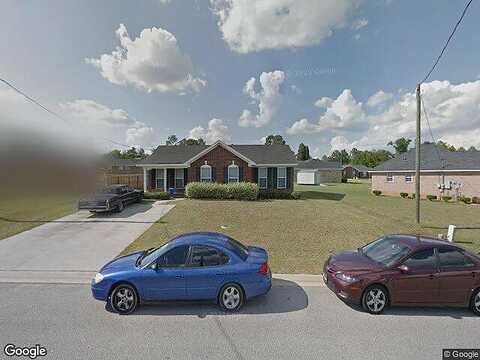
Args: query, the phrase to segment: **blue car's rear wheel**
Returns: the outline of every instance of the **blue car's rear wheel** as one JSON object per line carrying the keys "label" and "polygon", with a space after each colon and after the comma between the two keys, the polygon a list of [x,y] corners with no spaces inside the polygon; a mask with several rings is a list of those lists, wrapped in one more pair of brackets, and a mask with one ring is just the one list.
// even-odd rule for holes
{"label": "blue car's rear wheel", "polygon": [[111,308],[120,314],[128,314],[133,312],[136,308],[138,304],[138,297],[136,292],[134,288],[127,284],[120,284],[113,290],[109,299]]}
{"label": "blue car's rear wheel", "polygon": [[244,296],[242,288],[238,285],[233,283],[231,284],[226,284],[221,290],[219,296],[219,303],[222,308],[227,311],[237,311],[243,304],[244,300]]}

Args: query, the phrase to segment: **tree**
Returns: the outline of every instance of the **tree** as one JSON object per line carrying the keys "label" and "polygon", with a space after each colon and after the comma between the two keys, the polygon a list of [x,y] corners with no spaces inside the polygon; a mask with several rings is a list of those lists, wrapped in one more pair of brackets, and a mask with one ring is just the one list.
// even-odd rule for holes
{"label": "tree", "polygon": [[143,159],[147,156],[143,148],[138,148],[132,147],[127,150],[123,150],[123,151],[116,149],[112,150],[110,153],[111,156],[121,159]]}
{"label": "tree", "polygon": [[457,151],[460,152],[466,152],[467,150],[463,147],[462,146],[458,148]]}
{"label": "tree", "polygon": [[304,161],[310,159],[309,148],[305,144],[301,143],[300,144],[298,150],[297,156],[297,160],[302,161]]}
{"label": "tree", "polygon": [[448,143],[441,140],[437,141],[437,146],[444,149],[455,153],[456,149],[453,145],[448,144]]}
{"label": "tree", "polygon": [[175,143],[178,145],[204,145],[206,144],[204,140],[201,138],[197,139],[189,138],[185,138]]}
{"label": "tree", "polygon": [[402,137],[394,141],[395,142],[390,141],[387,145],[389,146],[393,146],[397,154],[402,153],[404,153],[408,151],[408,147],[412,141],[413,140]]}
{"label": "tree", "polygon": [[174,134],[170,135],[169,135],[166,141],[166,145],[175,145],[178,141],[178,139],[176,135]]}
{"label": "tree", "polygon": [[265,140],[265,145],[271,145],[276,144],[285,145],[286,143],[282,136],[280,135],[268,135]]}
{"label": "tree", "polygon": [[468,150],[469,151],[476,151],[478,150],[474,147],[476,146],[470,146]]}
{"label": "tree", "polygon": [[347,150],[343,149],[344,150],[334,150],[330,156],[328,156],[328,160],[331,161],[339,162],[342,164],[346,164],[350,163],[350,156]]}

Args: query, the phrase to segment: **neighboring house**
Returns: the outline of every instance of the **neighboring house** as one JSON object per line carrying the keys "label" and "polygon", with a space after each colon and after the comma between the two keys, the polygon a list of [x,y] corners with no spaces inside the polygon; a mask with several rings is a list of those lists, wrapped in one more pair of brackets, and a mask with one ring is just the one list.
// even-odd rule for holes
{"label": "neighboring house", "polygon": [[[421,144],[421,161],[420,166],[421,170],[420,189],[421,196],[431,195],[442,196],[454,196],[480,197],[480,151],[451,152],[431,144]],[[402,192],[411,194],[415,192],[415,149],[411,149],[406,153],[398,154],[393,158],[379,165],[370,172],[372,177],[372,190],[380,190],[383,194],[398,195]]]}
{"label": "neighboring house", "polygon": [[104,185],[125,184],[137,189],[143,189],[143,170],[136,165],[142,160],[140,159],[121,159],[108,154],[103,157],[100,162],[100,166],[104,180]]}
{"label": "neighboring house", "polygon": [[299,161],[297,166],[295,169],[297,184],[316,185],[323,183],[337,183],[342,181],[342,172],[343,168],[340,162],[333,162],[316,159],[311,159],[304,161]]}
{"label": "neighboring house", "polygon": [[343,168],[343,175],[345,179],[367,178],[371,177],[370,176],[369,173],[372,169],[363,165],[352,165],[348,164],[350,165],[345,165]]}
{"label": "neighboring house", "polygon": [[251,182],[258,183],[260,191],[270,191],[293,192],[293,170],[297,162],[294,154],[288,145],[228,145],[220,140],[211,145],[174,145],[168,146],[164,145],[158,146],[152,154],[137,165],[143,168],[144,180],[143,187],[145,191],[173,191],[177,193],[183,193],[186,185],[190,182],[199,181],[224,183],[239,182]]}

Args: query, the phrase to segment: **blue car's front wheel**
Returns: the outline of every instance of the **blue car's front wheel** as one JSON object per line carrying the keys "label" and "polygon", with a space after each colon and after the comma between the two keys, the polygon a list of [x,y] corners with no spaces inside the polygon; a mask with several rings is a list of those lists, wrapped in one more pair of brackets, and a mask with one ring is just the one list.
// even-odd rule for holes
{"label": "blue car's front wheel", "polygon": [[131,286],[127,284],[120,284],[114,288],[109,299],[111,308],[120,314],[128,314],[133,312],[136,308],[138,304],[138,297],[135,289]]}
{"label": "blue car's front wheel", "polygon": [[243,304],[244,300],[244,296],[243,289],[238,285],[234,283],[226,284],[221,290],[219,296],[219,303],[222,308],[227,311],[237,311]]}

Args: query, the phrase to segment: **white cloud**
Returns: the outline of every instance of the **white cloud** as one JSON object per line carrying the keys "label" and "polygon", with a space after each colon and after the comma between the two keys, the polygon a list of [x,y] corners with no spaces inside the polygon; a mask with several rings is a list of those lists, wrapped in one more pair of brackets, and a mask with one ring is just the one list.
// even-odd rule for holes
{"label": "white cloud", "polygon": [[269,49],[294,48],[316,45],[333,34],[334,30],[345,26],[357,4],[358,0],[324,0],[320,1],[302,0],[211,0],[213,11],[218,17],[218,25],[224,39],[232,50],[241,53],[245,53]]}
{"label": "white cloud", "polygon": [[229,142],[231,138],[228,127],[224,123],[222,119],[212,118],[208,123],[208,128],[206,129],[201,126],[197,126],[190,130],[188,137],[189,138],[197,139],[201,138],[205,140],[209,144],[213,143],[218,140]]}
{"label": "white cloud", "polygon": [[189,90],[198,92],[202,87],[206,86],[206,81],[196,76],[191,59],[181,51],[174,35],[163,29],[159,28],[143,29],[139,37],[132,40],[129,35],[125,26],[121,23],[116,32],[121,44],[110,54],[104,54],[98,59],[86,58],[86,62],[93,65],[99,69],[103,77],[114,84],[121,85],[131,85],[148,92],[152,91],[182,93]]}
{"label": "white cloud", "polygon": [[331,151],[338,150],[347,149],[345,150],[350,151],[353,147],[353,146],[346,137],[342,136],[336,136],[331,139],[330,143],[331,147]]}
{"label": "white cloud", "polygon": [[302,94],[302,90],[299,87],[294,84],[293,83],[290,87],[291,91],[296,94]]}
{"label": "white cloud", "polygon": [[154,132],[153,128],[143,125],[142,126],[130,128],[126,130],[126,144],[130,146],[143,147],[149,147],[153,145],[154,136]]}
{"label": "white cloud", "polygon": [[256,79],[253,77],[247,81],[244,87],[243,92],[251,98],[254,103],[258,102],[259,110],[258,114],[254,114],[248,109],[243,110],[238,122],[240,127],[262,127],[270,123],[278,108],[281,101],[280,88],[285,79],[285,75],[283,71],[276,70],[272,72],[262,72],[259,79],[261,90],[257,93],[255,89]]}
{"label": "white cloud", "polygon": [[358,19],[353,22],[351,26],[352,29],[356,31],[357,31],[362,28],[368,25],[368,23],[369,23],[367,19],[361,18],[363,19]]}
{"label": "white cloud", "polygon": [[376,107],[380,105],[382,105],[389,101],[393,98],[393,95],[389,93],[386,93],[382,90],[379,91],[368,98],[367,105],[370,107]]}
{"label": "white cloud", "polygon": [[350,89],[346,89],[334,100],[327,97],[323,97],[315,102],[315,106],[326,109],[320,117],[317,123],[311,123],[306,119],[302,119],[293,123],[291,127],[287,129],[287,134],[305,134],[313,132],[320,132],[326,130],[337,132],[352,131],[358,131],[368,126],[363,108],[361,102],[357,102]]}

